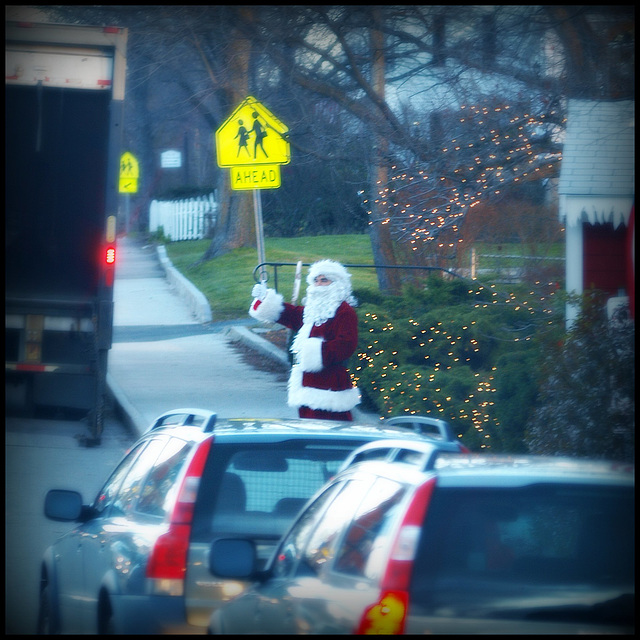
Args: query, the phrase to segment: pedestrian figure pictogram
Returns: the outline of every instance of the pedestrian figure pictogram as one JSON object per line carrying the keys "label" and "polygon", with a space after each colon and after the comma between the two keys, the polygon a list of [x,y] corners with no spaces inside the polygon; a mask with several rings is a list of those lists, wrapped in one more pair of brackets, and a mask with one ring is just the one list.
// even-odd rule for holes
{"label": "pedestrian figure pictogram", "polygon": [[252,114],[254,121],[252,129],[255,137],[254,142],[254,159],[258,158],[257,157],[257,151],[259,146],[267,159],[268,155],[265,150],[263,144],[263,140],[267,135],[266,129],[263,127],[258,118],[259,115],[255,110]]}
{"label": "pedestrian figure pictogram", "polygon": [[288,128],[281,122],[263,105],[252,97],[247,97],[220,127],[215,134],[217,160],[220,167],[232,167],[258,165],[281,165],[290,163],[290,148],[288,140]]}
{"label": "pedestrian figure pictogram", "polygon": [[244,149],[247,155],[250,156],[248,145],[249,133],[243,123],[243,119],[239,119],[238,122],[239,126],[238,131],[234,139],[239,137],[237,156],[239,156],[242,149]]}

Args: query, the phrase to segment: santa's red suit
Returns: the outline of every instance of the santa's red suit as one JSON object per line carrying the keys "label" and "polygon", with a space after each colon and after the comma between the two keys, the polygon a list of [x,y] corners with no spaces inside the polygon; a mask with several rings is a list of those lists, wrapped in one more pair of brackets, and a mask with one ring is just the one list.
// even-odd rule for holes
{"label": "santa's red suit", "polygon": [[[321,260],[311,265],[307,279],[307,297],[303,306],[286,303],[282,295],[262,284],[255,286],[253,292],[254,299],[249,310],[251,316],[263,322],[276,322],[298,332],[291,346],[294,361],[288,384],[288,405],[298,408],[299,417],[335,420],[352,420],[351,410],[360,402],[360,392],[352,383],[346,364],[357,348],[358,338],[358,322],[351,293],[350,275],[340,263],[330,260]],[[328,286],[319,286],[314,283],[316,277],[322,275],[332,280]]]}

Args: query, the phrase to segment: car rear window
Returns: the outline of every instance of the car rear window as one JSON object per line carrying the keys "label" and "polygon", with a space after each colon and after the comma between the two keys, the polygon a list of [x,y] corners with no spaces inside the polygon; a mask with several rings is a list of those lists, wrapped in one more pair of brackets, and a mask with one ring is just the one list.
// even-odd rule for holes
{"label": "car rear window", "polygon": [[123,481],[111,507],[110,516],[131,515],[136,502],[141,494],[141,489],[148,474],[159,454],[166,444],[167,440],[162,438],[151,439],[132,465]]}
{"label": "car rear window", "polygon": [[380,476],[354,511],[354,516],[340,544],[333,567],[334,571],[360,577],[365,577],[372,580],[380,578],[385,566],[385,560],[391,540],[390,536],[396,524],[401,502],[406,490],[404,485],[389,479]]}
{"label": "car rear window", "polygon": [[176,482],[185,462],[193,447],[193,443],[177,438],[171,438],[164,447],[151,468],[140,493],[136,506],[136,511],[142,514],[160,517],[165,517],[173,505],[178,487]]}
{"label": "car rear window", "polygon": [[116,499],[119,490],[123,480],[140,454],[147,446],[149,442],[144,442],[136,445],[123,459],[99,491],[94,501],[93,506],[97,513],[102,513],[107,511]]}
{"label": "car rear window", "polygon": [[358,443],[301,440],[270,443],[214,444],[202,481],[195,512],[192,540],[199,541],[208,540],[213,536],[225,534],[244,535],[275,540],[279,539],[309,498],[328,480],[335,474],[346,456]]}
{"label": "car rear window", "polygon": [[138,444],[120,464],[99,493],[94,505],[101,512],[110,507],[109,517],[124,516],[130,517],[147,516],[165,517],[173,502],[177,488],[176,481],[186,459],[193,447],[193,442],[165,435],[160,435]]}
{"label": "car rear window", "polygon": [[634,513],[633,490],[616,487],[541,484],[524,488],[473,489],[469,488],[439,488],[434,496],[427,515],[412,575],[411,604],[432,613],[445,610],[451,615],[467,616],[485,610],[503,611],[503,615],[545,615],[540,606],[544,601],[550,606],[581,607],[611,600],[634,592]]}

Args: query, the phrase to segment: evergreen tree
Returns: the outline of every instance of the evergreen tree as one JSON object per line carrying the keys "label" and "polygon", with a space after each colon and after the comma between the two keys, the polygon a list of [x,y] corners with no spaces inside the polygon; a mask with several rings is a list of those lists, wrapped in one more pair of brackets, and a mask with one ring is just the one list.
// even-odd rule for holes
{"label": "evergreen tree", "polygon": [[633,321],[623,316],[607,317],[601,293],[591,292],[585,295],[581,314],[564,341],[546,356],[543,367],[543,375],[537,407],[528,425],[526,441],[531,453],[616,459],[630,462],[634,461],[635,369],[634,335],[636,330]]}

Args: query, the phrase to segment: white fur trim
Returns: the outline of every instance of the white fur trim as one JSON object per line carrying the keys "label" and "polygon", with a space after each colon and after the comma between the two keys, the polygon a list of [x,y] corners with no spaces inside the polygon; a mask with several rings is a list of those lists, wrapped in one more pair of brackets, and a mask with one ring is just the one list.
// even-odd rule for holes
{"label": "white fur trim", "polygon": [[350,292],[351,286],[351,275],[342,264],[336,261],[326,259],[315,262],[310,266],[307,278],[307,284],[312,285],[315,278],[319,275],[323,275],[335,282],[338,281],[347,286]]}
{"label": "white fur trim", "polygon": [[292,407],[306,406],[315,410],[338,411],[349,411],[360,403],[360,393],[357,387],[352,388],[340,391],[334,391],[302,386],[302,381],[303,371],[299,365],[294,365],[291,372],[288,385],[288,405]]}
{"label": "white fur trim", "polygon": [[290,351],[294,354],[294,360],[298,360],[297,355],[300,350],[301,350],[301,346],[309,337],[314,324],[311,323],[304,323],[296,335],[290,347]]}
{"label": "white fur trim", "polygon": [[284,296],[272,289],[268,289],[264,298],[257,308],[254,308],[256,300],[253,300],[249,310],[249,315],[254,318],[262,322],[268,323],[278,321],[284,310]]}
{"label": "white fur trim", "polygon": [[322,351],[323,338],[314,337],[312,338],[308,338],[299,344],[300,350],[298,354],[299,359],[299,363],[304,372],[318,372],[323,368]]}

